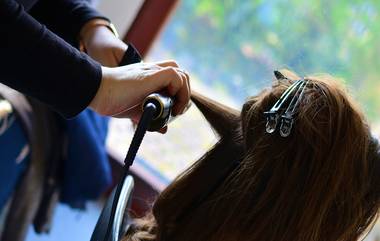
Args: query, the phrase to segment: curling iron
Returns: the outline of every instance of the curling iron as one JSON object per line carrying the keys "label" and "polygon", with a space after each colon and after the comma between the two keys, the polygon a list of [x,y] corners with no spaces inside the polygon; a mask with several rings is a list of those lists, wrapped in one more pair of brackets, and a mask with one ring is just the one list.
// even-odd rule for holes
{"label": "curling iron", "polygon": [[[91,241],[119,241],[125,234],[129,227],[128,218],[128,199],[132,191],[133,182],[133,178],[128,175],[130,166],[132,165],[142,141],[145,135],[146,131],[157,131],[166,126],[171,119],[172,108],[174,103],[173,98],[162,94],[154,93],[146,97],[142,104],[142,115],[136,129],[131,143],[124,161],[123,173],[116,188],[112,193],[103,209],[91,238]],[[121,65],[131,64],[141,61],[141,57],[131,44],[129,46],[120,64]]]}
{"label": "curling iron", "polygon": [[121,178],[116,188],[108,200],[104,208],[98,221],[90,241],[119,241],[125,234],[129,227],[128,218],[128,212],[127,208],[128,204],[128,199],[131,195],[133,183],[133,178],[128,175],[130,166],[132,165],[142,141],[145,135],[146,131],[156,131],[166,126],[170,118],[173,104],[173,99],[169,97],[160,94],[154,93],[145,98],[142,105],[143,111],[135,132],[124,162],[123,173]]}

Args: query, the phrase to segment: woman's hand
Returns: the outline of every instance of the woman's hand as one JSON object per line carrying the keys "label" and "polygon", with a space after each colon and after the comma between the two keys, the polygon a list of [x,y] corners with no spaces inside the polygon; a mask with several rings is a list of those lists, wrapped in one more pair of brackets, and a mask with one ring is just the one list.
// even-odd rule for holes
{"label": "woman's hand", "polygon": [[[141,63],[114,68],[107,68],[118,66],[128,46],[114,35],[114,33],[106,26],[99,24],[100,19],[94,19],[85,24],[80,33],[81,44],[87,54],[94,59],[106,67],[102,67],[102,79],[101,84],[96,95],[88,107],[102,115],[131,118],[134,123],[137,123],[142,113],[141,103],[150,93],[163,91],[171,96],[175,96],[175,103],[173,109],[173,115],[177,115],[183,113],[189,104],[190,96],[190,89],[189,76],[185,71],[180,69],[174,61],[168,61],[153,63]],[[166,128],[159,132],[165,132]]]}
{"label": "woman's hand", "polygon": [[80,35],[81,44],[87,54],[102,65],[109,67],[115,67],[119,65],[124,54],[128,47],[124,42],[117,38],[113,32],[106,26],[97,24],[101,21],[107,23],[107,21],[99,19],[94,19],[86,23],[81,30]]}
{"label": "woman's hand", "polygon": [[97,93],[90,105],[91,108],[102,115],[131,118],[133,120],[138,120],[141,115],[141,102],[151,93],[164,91],[171,96],[175,96],[175,103],[173,109],[173,115],[177,115],[182,113],[188,105],[190,98],[190,89],[189,76],[184,70],[180,69],[174,61],[165,61],[154,63],[140,63],[114,68],[102,67],[103,75],[102,81]]}

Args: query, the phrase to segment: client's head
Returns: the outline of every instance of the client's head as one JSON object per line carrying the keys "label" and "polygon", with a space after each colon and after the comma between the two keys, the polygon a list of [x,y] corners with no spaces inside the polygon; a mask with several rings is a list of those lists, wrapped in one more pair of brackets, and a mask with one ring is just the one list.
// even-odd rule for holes
{"label": "client's head", "polygon": [[379,159],[376,154],[377,147],[371,138],[369,128],[359,108],[339,83],[330,76],[309,76],[304,78],[308,81],[303,94],[295,111],[293,127],[289,136],[283,138],[277,130],[270,134],[266,132],[267,119],[264,113],[270,109],[290,85],[300,78],[293,73],[285,70],[276,73],[277,80],[272,87],[249,99],[244,105],[241,112],[231,109],[198,94],[193,95],[193,101],[220,137],[219,142],[193,165],[173,181],[159,196],[154,204],[151,215],[136,221],[125,240],[232,241],[242,240],[289,241],[355,241],[368,230],[376,219],[379,208]]}

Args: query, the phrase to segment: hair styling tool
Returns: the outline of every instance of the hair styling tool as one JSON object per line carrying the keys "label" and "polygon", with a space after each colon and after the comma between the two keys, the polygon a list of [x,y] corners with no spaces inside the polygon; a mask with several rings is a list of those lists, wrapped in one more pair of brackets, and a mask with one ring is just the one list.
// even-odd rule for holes
{"label": "hair styling tool", "polygon": [[[280,134],[282,137],[286,137],[290,135],[294,120],[295,111],[299,104],[303,96],[306,87],[309,81],[308,80],[300,79],[295,82],[285,90],[285,91],[278,100],[269,111],[263,112],[267,119],[266,126],[266,132],[270,134],[274,132],[277,128],[278,120],[281,118]],[[283,106],[288,102],[288,107]]]}
{"label": "hair styling tool", "polygon": [[134,180],[128,175],[130,166],[132,165],[147,130],[155,131],[160,129],[166,125],[170,115],[173,104],[172,99],[159,94],[152,94],[147,97],[143,103],[143,112],[140,120],[138,124],[125,159],[122,177],[107,203],[99,219],[90,241],[117,241],[124,236],[128,228],[127,200],[130,195],[131,191],[129,187]]}
{"label": "hair styling tool", "polygon": [[[91,241],[119,241],[125,234],[130,224],[128,222],[128,212],[127,208],[128,204],[128,199],[132,191],[133,185],[133,178],[128,175],[130,166],[132,165],[144,137],[147,130],[152,131],[158,130],[166,126],[170,118],[173,104],[173,98],[154,93],[144,99],[142,106],[142,115],[138,124],[129,148],[128,152],[124,161],[125,164],[123,170],[122,176],[117,186],[110,196],[99,218],[91,238]],[[120,65],[141,62],[141,57],[132,45],[129,45],[128,49],[125,54]]]}

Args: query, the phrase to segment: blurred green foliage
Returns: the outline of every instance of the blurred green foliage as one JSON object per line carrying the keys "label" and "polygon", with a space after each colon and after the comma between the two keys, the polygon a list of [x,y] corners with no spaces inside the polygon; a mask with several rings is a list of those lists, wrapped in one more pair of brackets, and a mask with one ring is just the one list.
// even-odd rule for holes
{"label": "blurred green foliage", "polygon": [[177,60],[191,70],[199,79],[216,89],[226,92],[242,102],[246,97],[256,93],[261,88],[270,84],[273,70],[286,67],[296,72],[301,76],[313,73],[328,73],[344,79],[364,108],[368,116],[372,122],[380,122],[380,81],[378,75],[380,71],[380,2],[376,0],[273,0],[269,1],[259,0],[183,0],[163,36],[162,44],[171,51]]}

